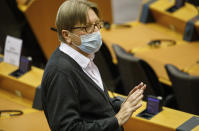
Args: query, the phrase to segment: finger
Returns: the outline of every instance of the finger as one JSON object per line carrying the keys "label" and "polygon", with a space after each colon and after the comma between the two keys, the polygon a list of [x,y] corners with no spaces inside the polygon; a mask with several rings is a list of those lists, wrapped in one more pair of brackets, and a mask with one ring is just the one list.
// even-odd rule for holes
{"label": "finger", "polygon": [[136,101],[135,105],[136,103],[136,105],[140,103],[142,103],[142,98],[143,100],[144,95],[140,95]]}
{"label": "finger", "polygon": [[124,104],[127,100],[128,102],[129,96],[130,98],[132,94],[137,91],[137,87],[135,87],[135,88],[131,90],[131,91],[128,95],[124,102],[123,102]]}
{"label": "finger", "polygon": [[140,104],[142,104],[142,100],[143,96],[140,96],[139,99],[136,100],[130,105],[131,107],[132,108]]}
{"label": "finger", "polygon": [[138,104],[132,108],[132,113],[136,111],[136,110],[142,106],[142,103],[140,103]]}
{"label": "finger", "polygon": [[136,86],[130,91],[129,95],[133,94],[136,90],[142,88],[140,87],[144,86],[144,83],[142,82],[137,86]]}
{"label": "finger", "polygon": [[138,103],[138,104],[142,104],[143,100],[143,97]]}
{"label": "finger", "polygon": [[125,101],[132,95],[130,94],[132,94],[139,88],[135,87],[130,91],[130,92],[127,97]]}
{"label": "finger", "polygon": [[134,93],[138,88],[137,86],[133,88],[128,95],[128,96]]}
{"label": "finger", "polygon": [[144,84],[141,88],[141,90],[145,90],[146,88],[146,84]]}
{"label": "finger", "polygon": [[[138,88],[142,88],[145,84],[142,82],[137,86],[136,86],[131,90],[126,99],[124,102],[128,101],[126,100],[129,99],[130,96],[138,90],[140,89]],[[143,89],[144,91],[144,88]]]}
{"label": "finger", "polygon": [[143,91],[141,89],[138,93],[133,96],[129,98],[129,102],[132,103],[136,103],[139,99],[139,98],[143,96]]}
{"label": "finger", "polygon": [[136,105],[138,102],[139,101],[143,98],[143,90],[140,90],[137,94],[133,95],[132,94],[132,98],[131,96],[128,101],[134,105]]}
{"label": "finger", "polygon": [[[144,91],[146,87],[146,84],[141,84],[143,85],[140,85],[136,87],[138,89],[136,90],[140,90]],[[133,93],[134,93],[134,92],[133,91]]]}
{"label": "finger", "polygon": [[144,83],[142,81],[140,84],[136,86],[139,90],[140,89],[144,86]]}

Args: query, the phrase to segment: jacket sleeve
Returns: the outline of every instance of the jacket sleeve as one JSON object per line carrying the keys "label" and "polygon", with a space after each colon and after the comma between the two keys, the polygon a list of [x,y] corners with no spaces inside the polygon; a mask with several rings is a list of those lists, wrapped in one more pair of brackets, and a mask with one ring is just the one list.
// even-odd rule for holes
{"label": "jacket sleeve", "polygon": [[46,76],[46,84],[43,84],[47,87],[43,87],[45,92],[44,93],[45,99],[43,104],[45,113],[46,116],[49,124],[52,131],[113,131],[118,129],[119,128],[118,122],[115,116],[108,118],[98,120],[88,121],[81,119],[80,114],[80,104],[78,98],[78,92],[77,88],[78,88],[75,81],[71,76],[61,72],[58,72],[53,75],[53,78],[51,75],[50,77],[51,79],[48,78],[49,76]]}

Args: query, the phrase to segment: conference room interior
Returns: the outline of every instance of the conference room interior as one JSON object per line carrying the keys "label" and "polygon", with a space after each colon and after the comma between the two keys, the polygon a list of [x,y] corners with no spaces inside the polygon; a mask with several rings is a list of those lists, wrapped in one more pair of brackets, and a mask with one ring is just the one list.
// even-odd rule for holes
{"label": "conference room interior", "polygon": [[[103,43],[101,48],[95,55],[94,63],[96,64],[100,72],[102,79],[108,90],[111,97],[118,96],[125,98],[133,88],[141,82],[146,83],[147,87],[144,93],[143,106],[134,113],[129,121],[124,126],[125,131],[146,131],[192,130],[195,131],[199,130],[199,52],[199,1],[195,0],[112,0],[89,0],[97,3],[104,23],[103,28],[100,30]],[[0,131],[21,131],[50,130],[42,109],[41,96],[41,82],[44,70],[47,62],[53,52],[60,44],[58,40],[55,23],[55,19],[58,8],[64,0],[1,0],[0,3],[0,98]],[[20,57],[26,59],[31,58],[28,70],[17,75],[16,72],[21,70],[22,60],[18,66],[5,62],[6,42],[8,36],[22,40],[22,45]],[[152,114],[148,112],[148,108],[154,108],[158,105],[158,111]]]}

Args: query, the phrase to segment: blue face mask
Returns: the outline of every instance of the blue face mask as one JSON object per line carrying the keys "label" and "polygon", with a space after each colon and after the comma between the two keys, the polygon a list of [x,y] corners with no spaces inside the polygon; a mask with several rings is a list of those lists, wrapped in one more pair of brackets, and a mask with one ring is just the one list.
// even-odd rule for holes
{"label": "blue face mask", "polygon": [[102,44],[102,41],[100,31],[96,31],[98,32],[95,32],[91,34],[82,35],[80,36],[81,40],[81,44],[82,45],[76,46],[84,52],[88,54],[93,54],[97,52],[100,48]]}

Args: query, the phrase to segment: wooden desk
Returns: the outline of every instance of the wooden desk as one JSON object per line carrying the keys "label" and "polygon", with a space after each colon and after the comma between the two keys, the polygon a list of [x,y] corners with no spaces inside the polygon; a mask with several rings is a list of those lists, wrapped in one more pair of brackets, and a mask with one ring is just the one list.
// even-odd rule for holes
{"label": "wooden desk", "polygon": [[17,96],[16,94],[12,93],[11,92],[4,89],[3,90],[1,86],[0,89],[0,99],[4,100],[5,99],[6,99],[8,103],[6,104],[5,102],[1,102],[0,105],[0,109],[7,108],[12,108],[14,102],[15,107],[17,106],[15,105],[20,105],[20,107],[27,108],[32,108],[32,101],[28,99],[26,99],[22,97]]}
{"label": "wooden desk", "polygon": [[[20,109],[24,111],[25,113],[24,115],[17,117],[6,118],[0,119],[0,129],[12,131],[18,130],[21,131],[35,131],[39,130],[44,131],[49,131],[49,127],[48,126],[45,118],[43,112],[37,111],[29,107],[30,103],[31,100],[24,101],[23,102],[21,97],[13,96],[13,94],[7,95],[8,91],[4,91],[0,88],[0,109]],[[167,108],[164,107],[163,111],[150,120],[146,120],[142,118],[136,117],[136,115],[146,108],[146,104],[147,103],[143,102],[143,106],[135,112],[131,118],[125,126],[125,131],[148,131],[146,130],[151,131],[151,130],[156,131],[173,131],[179,126],[189,119],[194,115],[175,110]],[[0,74],[6,75],[6,74],[10,72],[11,68],[14,70],[15,68],[11,66],[5,64],[5,63],[0,63],[0,68],[2,64],[5,66],[9,68],[3,73],[2,72],[4,71],[0,70]],[[42,76],[41,72],[36,72],[32,71],[34,72],[28,72],[31,73],[26,75],[31,75],[35,76],[40,77]],[[35,93],[34,92],[34,90],[30,89],[34,87],[29,86],[23,86],[23,90],[31,90],[31,94]],[[14,83],[13,86],[18,85],[17,83],[22,79],[22,77],[20,80],[14,79]],[[24,82],[20,81],[22,85],[26,85],[28,82],[29,84],[33,81],[29,80],[29,83],[28,81]],[[7,79],[7,83],[9,83],[11,78],[8,78],[11,76],[4,77]],[[24,95],[29,92],[23,92],[23,96]],[[16,87],[12,87],[14,88],[9,88],[15,90]],[[1,69],[3,69],[3,66],[2,67]]]}
{"label": "wooden desk", "polygon": [[37,111],[39,110],[32,109],[32,105],[30,100],[17,96],[7,91],[0,88],[0,110],[19,110],[23,111],[24,114],[20,116],[15,116],[11,117],[7,115],[4,115],[0,116],[0,130],[7,131],[50,131],[48,124],[44,115],[42,111]]}
{"label": "wooden desk", "polygon": [[183,44],[172,46],[167,48],[163,48],[145,51],[146,52],[136,52],[135,55],[136,56],[145,60],[150,64],[155,71],[162,82],[166,82],[166,80],[168,84],[169,79],[166,72],[165,68],[165,64],[172,64],[176,66],[181,70],[183,70],[186,72],[190,73],[191,75],[195,75],[199,76],[199,64],[197,64],[197,61],[199,61],[199,43],[193,43],[191,44]]}
{"label": "wooden desk", "polygon": [[21,110],[25,113],[23,115],[14,117],[9,117],[8,115],[2,116],[0,118],[0,130],[7,131],[7,130],[12,131],[43,131],[50,131],[48,124],[44,115],[43,112],[33,109],[32,108],[32,104],[35,94],[35,89],[40,85],[43,73],[43,70],[35,67],[33,65],[31,71],[26,73],[22,76],[18,78],[13,77],[9,75],[12,72],[19,68],[8,63],[2,62],[0,64],[0,110]]}
{"label": "wooden desk", "polygon": [[16,78],[15,77],[8,75],[12,72],[14,71],[19,67],[14,66],[10,64],[4,63],[6,62],[1,62],[0,65],[0,87],[2,87],[2,88],[10,91],[17,94],[18,95],[22,97],[29,98],[27,99],[33,100],[34,98],[35,93],[35,89],[41,84],[42,74],[43,76],[43,70],[32,66],[32,69],[28,72],[21,76],[22,77]]}
{"label": "wooden desk", "polygon": [[117,44],[121,46],[127,51],[129,51],[133,49],[134,48],[141,48],[147,46],[147,43],[152,40],[157,39],[169,39],[176,40],[178,45],[179,44],[186,43],[186,42],[182,40],[182,38],[181,34],[180,34],[162,26],[158,24],[153,23],[149,24],[143,24],[136,21],[134,22],[128,23],[133,27],[128,28],[124,27],[118,27],[113,25],[111,29],[112,30],[105,30],[105,29],[101,31],[102,37],[102,39],[108,47],[112,55],[113,59],[116,59],[115,55],[112,48],[112,44]]}
{"label": "wooden desk", "polygon": [[166,10],[170,8],[174,5],[175,1],[176,0],[157,0],[157,1],[150,5],[150,9],[154,18],[155,18],[156,23],[158,23],[165,26],[165,27],[169,28],[174,31],[178,32],[182,34],[184,33],[185,25],[186,27],[186,22],[197,15],[197,9],[192,5],[188,3],[185,4],[185,6],[179,9],[172,13],[171,13]]}
{"label": "wooden desk", "polygon": [[0,97],[0,110],[4,110],[15,109],[21,110],[26,108],[27,110],[27,107],[23,105],[21,105],[10,100],[8,100],[4,98]]}
{"label": "wooden desk", "polygon": [[164,107],[163,108],[162,112],[154,116],[152,119],[148,120],[135,116],[146,108],[146,104],[147,103],[143,102],[143,106],[134,113],[130,120],[124,125],[125,131],[175,131],[176,129],[177,128],[192,117],[194,116],[194,115],[187,113],[186,113],[179,111]]}
{"label": "wooden desk", "polygon": [[[113,26],[113,27],[110,31],[104,30],[101,32],[103,40],[108,47],[112,55],[114,61],[116,61],[116,58],[112,48],[112,44],[115,43],[119,45],[125,49],[127,51],[132,52],[132,50],[138,50],[135,52],[135,56],[139,57],[145,60],[152,66],[159,77],[159,80],[164,83],[168,85],[172,85],[171,84],[164,68],[164,64],[173,64],[180,68],[181,69],[185,69],[185,72],[187,68],[188,68],[198,60],[199,60],[199,48],[198,46],[199,42],[189,42],[189,43],[183,40],[182,39],[182,35],[179,33],[164,27],[158,24],[153,23],[149,24],[142,24],[138,22],[131,22],[133,23],[129,23],[133,26],[130,28],[118,28]],[[152,40],[154,40],[155,39],[171,39],[176,41],[176,45],[175,46],[171,46],[156,48],[150,49],[152,48],[147,47],[147,43]],[[196,66],[188,71],[192,74],[195,75],[199,75],[199,70],[197,66]]]}
{"label": "wooden desk", "polygon": [[43,112],[39,111],[35,111],[37,112],[34,112],[22,115],[23,116],[11,117],[13,118],[0,119],[0,130],[7,131],[50,131],[49,127]]}
{"label": "wooden desk", "polygon": [[[171,109],[166,107],[163,107],[163,110],[158,114],[149,120],[142,118],[138,117],[137,114],[138,114],[144,110],[146,109],[146,102],[143,102],[141,107],[135,112],[134,112],[132,116],[129,120],[124,126],[125,131],[175,131],[176,129],[177,128],[185,122],[194,116],[199,117],[199,116],[194,115],[180,111]],[[116,93],[114,93],[115,96],[119,96],[126,97]],[[109,94],[112,98],[112,93],[109,92]],[[199,127],[197,127],[193,129],[195,130]]]}
{"label": "wooden desk", "polygon": [[[114,27],[107,31],[103,29],[101,33],[103,41],[106,43],[110,50],[114,58],[115,58],[114,54],[111,47],[113,43],[121,45],[121,46],[127,50],[130,50],[137,47],[144,46],[151,40],[154,39],[170,39],[177,40],[178,43],[184,43],[183,39],[183,35],[186,23],[187,22],[192,18],[196,16],[197,15],[197,11],[194,6],[188,3],[185,4],[185,6],[176,11],[172,13],[171,13],[167,11],[166,10],[173,6],[175,2],[175,0],[158,0],[156,1],[150,5],[150,9],[155,19],[155,22],[144,24],[139,23],[138,21],[136,22],[128,23],[133,26],[130,28]],[[199,20],[196,24],[197,29],[199,30]],[[149,0],[145,0],[146,2]]]}

